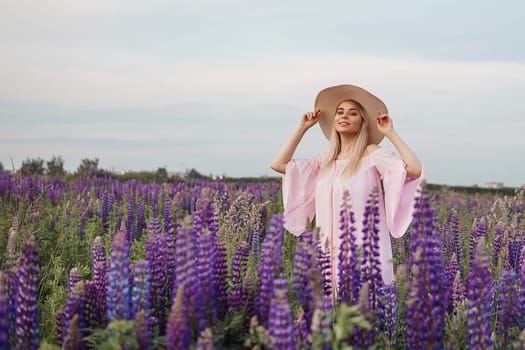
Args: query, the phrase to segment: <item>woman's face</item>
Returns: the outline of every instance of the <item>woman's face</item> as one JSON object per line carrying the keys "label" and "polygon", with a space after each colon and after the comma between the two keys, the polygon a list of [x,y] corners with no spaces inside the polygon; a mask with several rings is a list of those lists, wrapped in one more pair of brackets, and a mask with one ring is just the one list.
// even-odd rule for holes
{"label": "woman's face", "polygon": [[340,133],[347,133],[354,134],[358,133],[361,127],[362,121],[362,117],[357,105],[350,101],[343,101],[337,108],[334,120],[334,126],[336,131]]}

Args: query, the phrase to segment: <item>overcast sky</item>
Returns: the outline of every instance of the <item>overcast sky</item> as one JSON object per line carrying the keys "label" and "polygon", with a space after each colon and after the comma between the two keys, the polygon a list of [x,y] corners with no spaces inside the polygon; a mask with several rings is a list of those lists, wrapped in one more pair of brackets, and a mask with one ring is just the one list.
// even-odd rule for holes
{"label": "overcast sky", "polygon": [[[268,164],[298,123],[303,112],[311,110],[317,92],[325,87],[343,83],[359,84],[383,99],[389,108],[396,130],[423,161],[429,183],[456,185],[482,185],[493,180],[515,187],[525,183],[525,102],[525,2],[516,0],[502,1],[272,1],[139,1],[131,0],[77,1],[53,0],[42,1],[0,0],[0,161],[6,168],[19,167],[26,158],[63,156],[67,170],[74,171],[82,158],[99,158],[101,167],[109,169],[155,170],[160,166],[174,172],[194,168],[205,174],[225,174],[231,176],[273,175]],[[327,143],[317,126],[306,135],[295,156],[306,157],[327,149]],[[381,145],[393,148],[386,139]]]}

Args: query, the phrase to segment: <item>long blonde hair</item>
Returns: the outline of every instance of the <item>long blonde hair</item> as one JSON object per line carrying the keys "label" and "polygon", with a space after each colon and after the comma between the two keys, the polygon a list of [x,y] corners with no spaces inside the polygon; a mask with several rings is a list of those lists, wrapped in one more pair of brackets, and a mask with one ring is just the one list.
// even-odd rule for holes
{"label": "long blonde hair", "polygon": [[[350,177],[357,169],[365,149],[368,143],[368,115],[362,106],[357,101],[351,100],[346,100],[356,105],[362,120],[361,126],[354,141],[351,146],[348,159],[348,163],[343,172],[343,177]],[[330,139],[330,147],[326,158],[321,165],[319,174],[321,174],[332,166],[337,158],[341,151],[341,138],[339,132],[336,131],[333,123],[331,124],[333,125]]]}

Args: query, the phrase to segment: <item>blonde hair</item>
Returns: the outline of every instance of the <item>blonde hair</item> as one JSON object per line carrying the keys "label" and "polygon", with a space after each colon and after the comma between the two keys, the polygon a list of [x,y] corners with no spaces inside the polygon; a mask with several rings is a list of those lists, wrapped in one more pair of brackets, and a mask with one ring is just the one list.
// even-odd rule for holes
{"label": "blonde hair", "polygon": [[[361,126],[351,146],[348,158],[347,157],[348,163],[343,172],[343,177],[349,177],[356,171],[360,163],[363,154],[368,144],[368,115],[362,106],[357,101],[351,100],[340,101],[342,102],[349,101],[356,105],[362,120]],[[339,133],[335,129],[333,122],[332,123],[332,127],[329,150],[326,158],[322,164],[321,163],[319,174],[321,174],[334,165],[337,158],[341,151],[341,138]]]}

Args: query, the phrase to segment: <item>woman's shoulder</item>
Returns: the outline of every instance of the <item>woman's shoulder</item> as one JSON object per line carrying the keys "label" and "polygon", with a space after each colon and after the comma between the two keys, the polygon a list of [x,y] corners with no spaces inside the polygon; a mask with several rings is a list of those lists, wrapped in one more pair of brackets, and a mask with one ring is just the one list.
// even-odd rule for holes
{"label": "woman's shoulder", "polygon": [[375,144],[368,144],[364,151],[363,156],[367,156],[377,151],[382,149],[379,145]]}

